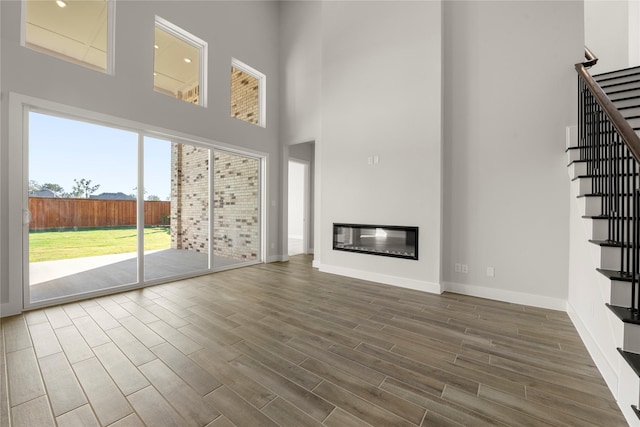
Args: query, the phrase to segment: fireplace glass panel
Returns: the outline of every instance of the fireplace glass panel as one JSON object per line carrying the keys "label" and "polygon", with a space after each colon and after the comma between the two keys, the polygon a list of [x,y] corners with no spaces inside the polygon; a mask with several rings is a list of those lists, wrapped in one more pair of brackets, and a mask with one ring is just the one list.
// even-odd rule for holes
{"label": "fireplace glass panel", "polygon": [[333,229],[333,249],[338,250],[418,260],[418,227],[390,226],[367,225],[361,224],[334,224]]}

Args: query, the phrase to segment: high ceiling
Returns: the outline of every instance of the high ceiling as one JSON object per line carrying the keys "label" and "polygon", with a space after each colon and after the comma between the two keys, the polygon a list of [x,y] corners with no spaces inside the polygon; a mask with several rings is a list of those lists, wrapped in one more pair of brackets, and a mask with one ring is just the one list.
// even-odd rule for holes
{"label": "high ceiling", "polygon": [[[107,29],[108,3],[104,0],[65,0],[66,6],[61,8],[55,0],[28,0],[27,4],[26,23],[26,40],[29,47],[76,62],[84,63],[92,67],[105,71],[107,67]],[[156,27],[155,34],[154,65],[154,85],[158,90],[172,94],[192,88],[198,83],[199,61],[199,49]],[[185,58],[189,58],[191,62],[185,62]]]}

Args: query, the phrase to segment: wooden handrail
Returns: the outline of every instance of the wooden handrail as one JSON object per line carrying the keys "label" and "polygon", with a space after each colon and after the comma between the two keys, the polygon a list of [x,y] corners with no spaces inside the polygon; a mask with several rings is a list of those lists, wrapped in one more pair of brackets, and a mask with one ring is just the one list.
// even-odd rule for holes
{"label": "wooden handrail", "polygon": [[585,47],[585,56],[586,62],[575,64],[576,70],[593,94],[596,100],[610,120],[626,144],[636,161],[640,164],[640,138],[626,119],[622,115],[592,76],[587,69],[596,63],[598,59],[589,49]]}
{"label": "wooden handrail", "polygon": [[595,55],[589,48],[585,46],[584,51],[585,49],[585,57],[586,61],[581,64],[583,64],[585,68],[589,68],[593,66],[598,62],[598,58]]}

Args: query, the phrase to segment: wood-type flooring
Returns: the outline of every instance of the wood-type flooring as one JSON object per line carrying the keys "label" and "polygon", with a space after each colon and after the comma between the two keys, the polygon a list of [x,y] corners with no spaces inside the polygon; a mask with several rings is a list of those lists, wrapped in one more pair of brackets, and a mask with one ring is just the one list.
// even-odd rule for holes
{"label": "wood-type flooring", "polygon": [[311,268],[311,256],[300,255],[285,263],[263,264],[34,311],[2,320],[2,376],[0,425],[25,426],[208,426],[212,427],[299,426],[623,426],[627,424],[566,313],[448,293],[436,295],[318,272]]}

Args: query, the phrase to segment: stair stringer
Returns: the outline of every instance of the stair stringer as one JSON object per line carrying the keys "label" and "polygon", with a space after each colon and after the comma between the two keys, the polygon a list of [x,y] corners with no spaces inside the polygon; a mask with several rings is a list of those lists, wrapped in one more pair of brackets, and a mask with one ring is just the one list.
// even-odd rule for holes
{"label": "stair stringer", "polygon": [[591,221],[584,220],[580,204],[577,198],[579,194],[577,186],[571,185],[570,221],[569,236],[570,247],[569,252],[569,283],[567,307],[567,312],[595,363],[612,393],[617,401],[620,372],[620,357],[616,348],[622,346],[623,337],[621,321],[605,306],[609,299],[606,285],[603,281],[603,277],[596,269],[600,267],[599,253],[589,241]]}

